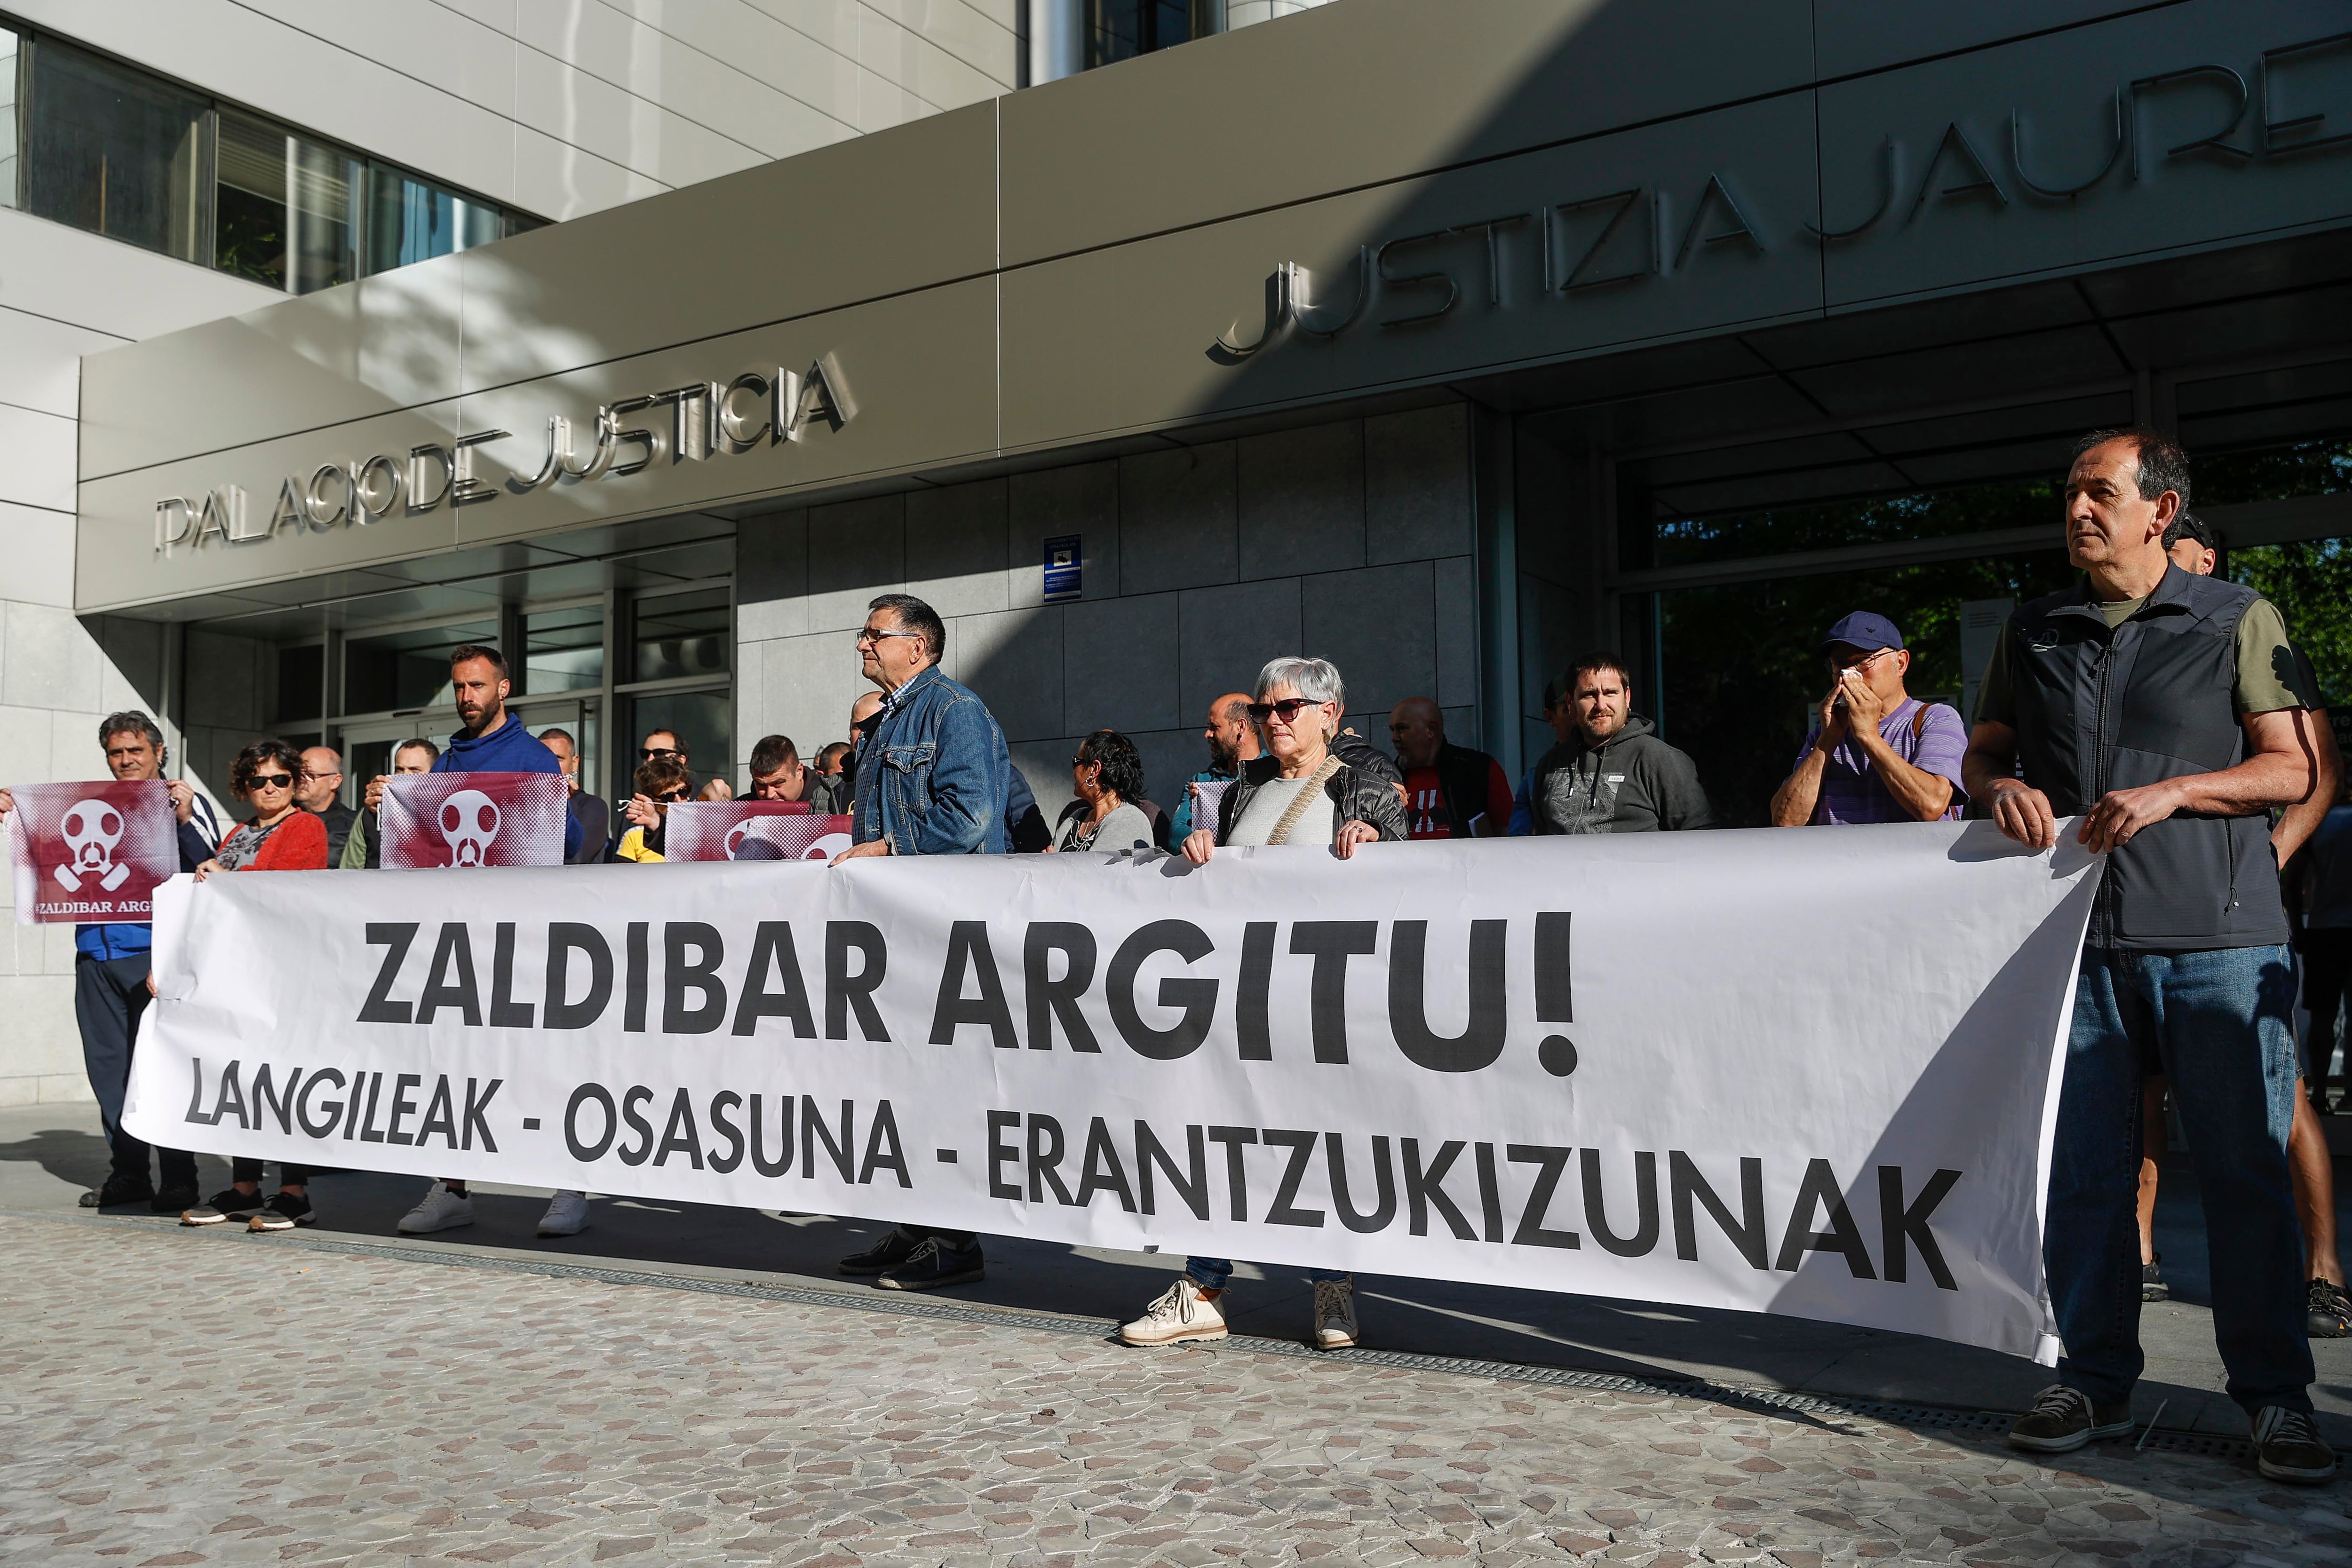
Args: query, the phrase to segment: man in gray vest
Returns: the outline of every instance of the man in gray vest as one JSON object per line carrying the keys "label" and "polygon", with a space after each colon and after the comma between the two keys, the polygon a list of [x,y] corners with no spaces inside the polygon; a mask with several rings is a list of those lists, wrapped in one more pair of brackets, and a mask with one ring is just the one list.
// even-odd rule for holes
{"label": "man in gray vest", "polygon": [[2082,582],[2018,609],[2005,627],[1981,690],[1963,778],[2010,838],[2039,849],[2055,845],[2059,817],[2081,816],[2075,838],[2108,858],[2084,944],[2058,1111],[2046,1216],[2045,1262],[2063,1343],[2058,1380],[2011,1429],[2013,1446],[2056,1453],[2132,1429],[2130,1395],[2142,1368],[2137,1196],[2142,1052],[2158,1055],[2173,1085],[2209,1218],[2214,1330],[2228,1375],[2227,1390],[2252,1418],[2259,1469],[2272,1479],[2316,1484],[2332,1477],[2336,1460],[2311,1419],[2312,1356],[2305,1336],[2302,1254],[2285,1154],[2295,1081],[2288,931],[2264,809],[2301,801],[2315,787],[2305,693],[2278,611],[2244,586],[2182,571],[2166,557],[2164,533],[2190,498],[2186,455],[2161,434],[2140,429],[2096,432],[2080,443],[2065,489],[2066,546]]}

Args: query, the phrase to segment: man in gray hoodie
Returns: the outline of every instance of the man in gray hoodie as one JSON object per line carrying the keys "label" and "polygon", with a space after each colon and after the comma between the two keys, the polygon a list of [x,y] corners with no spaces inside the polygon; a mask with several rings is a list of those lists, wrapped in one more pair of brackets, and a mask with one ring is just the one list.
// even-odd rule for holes
{"label": "man in gray hoodie", "polygon": [[1607,833],[1712,828],[1712,812],[1689,756],[1657,738],[1651,720],[1630,714],[1631,676],[1613,654],[1596,653],[1583,657],[1548,691],[1547,715],[1560,740],[1525,776],[1515,799],[1510,831],[1514,835]]}

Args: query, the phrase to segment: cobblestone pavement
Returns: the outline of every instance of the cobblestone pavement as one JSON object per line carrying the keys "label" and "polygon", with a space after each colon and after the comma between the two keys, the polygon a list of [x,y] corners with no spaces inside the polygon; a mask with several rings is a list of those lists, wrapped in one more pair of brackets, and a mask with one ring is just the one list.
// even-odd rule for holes
{"label": "cobblestone pavement", "polygon": [[1796,1568],[1846,1562],[2305,1563],[2352,1559],[2347,1489],[2287,1491],[2231,1460],[2109,1445],[2050,1466],[2021,1460],[1988,1434],[1906,1429],[1876,1419],[1645,1392],[1614,1393],[1276,1354],[1262,1343],[1138,1353],[1064,1328],[961,1321],[365,1255],[223,1232],[0,1218],[0,1561],[52,1563],[713,1561],[824,1564],[1234,1564],[1602,1562],[1664,1568],[1716,1561]]}

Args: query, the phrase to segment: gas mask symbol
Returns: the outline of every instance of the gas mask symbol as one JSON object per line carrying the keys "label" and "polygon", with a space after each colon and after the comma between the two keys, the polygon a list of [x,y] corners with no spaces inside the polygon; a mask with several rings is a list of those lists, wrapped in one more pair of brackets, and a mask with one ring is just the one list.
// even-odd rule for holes
{"label": "gas mask symbol", "polygon": [[487,852],[502,825],[499,805],[480,790],[469,789],[452,793],[441,805],[438,820],[441,832],[450,848],[452,867],[480,866],[486,864]]}
{"label": "gas mask symbol", "polygon": [[781,846],[756,831],[755,824],[762,819],[748,817],[730,829],[722,841],[726,858],[730,861],[761,861],[784,858]]}
{"label": "gas mask symbol", "polygon": [[82,800],[67,810],[60,827],[71,855],[70,863],[55,867],[55,879],[69,892],[80,890],[85,880],[95,876],[100,888],[110,893],[119,888],[130,874],[130,865],[114,861],[114,850],[122,836],[124,822],[119,811],[102,800]]}

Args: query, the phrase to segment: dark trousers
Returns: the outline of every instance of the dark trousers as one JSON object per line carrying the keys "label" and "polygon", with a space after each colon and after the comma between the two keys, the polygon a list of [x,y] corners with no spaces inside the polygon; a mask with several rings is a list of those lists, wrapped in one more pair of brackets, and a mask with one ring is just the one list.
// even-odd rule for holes
{"label": "dark trousers", "polygon": [[[76,1011],[83,1045],[87,1075],[100,1105],[114,1171],[132,1179],[148,1179],[150,1146],[121,1127],[121,1120],[132,1059],[132,1043],[138,1021],[151,999],[145,983],[152,966],[146,955],[101,960],[84,955],[76,959]],[[163,1186],[194,1186],[197,1178],[194,1155],[183,1150],[155,1149]]]}
{"label": "dark trousers", "polygon": [[[261,1159],[238,1156],[232,1159],[232,1177],[235,1182],[261,1182],[265,1164]],[[284,1186],[307,1186],[309,1174],[307,1167],[281,1162],[280,1185]]]}
{"label": "dark trousers", "polygon": [[2347,980],[2352,980],[2352,927],[2307,927],[2303,940],[2304,1003],[2310,1015],[2310,1032],[2306,1041],[2306,1088],[2314,1103],[2325,1105],[2331,1061],[2342,1034],[2340,1014],[2347,997]]}
{"label": "dark trousers", "polygon": [[2058,1380],[2105,1405],[2127,1400],[2144,1364],[2137,1330],[2141,1305],[2137,1199],[2139,1165],[2142,1051],[2151,1041],[2160,1053],[2199,1180],[2210,1254],[2213,1326],[2231,1396],[2250,1415],[2271,1404],[2309,1410],[2314,1364],[2305,1329],[2305,1273],[2286,1156],[2296,1068],[2291,1029],[2293,986],[2286,947],[2281,946],[2199,952],[2084,950],[2066,1051],[2048,1195],[2044,1260],[2064,1352],[2058,1363]]}

